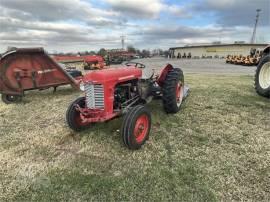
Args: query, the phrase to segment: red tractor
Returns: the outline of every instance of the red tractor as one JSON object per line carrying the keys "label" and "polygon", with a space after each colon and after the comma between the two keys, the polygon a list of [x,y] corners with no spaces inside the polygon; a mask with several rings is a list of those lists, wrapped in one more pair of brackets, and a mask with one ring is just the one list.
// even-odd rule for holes
{"label": "red tractor", "polygon": [[88,128],[91,124],[99,122],[104,122],[120,116],[125,115],[121,130],[121,134],[125,145],[130,149],[139,149],[145,142],[148,139],[151,126],[151,117],[150,112],[145,105],[150,102],[153,98],[162,98],[164,109],[167,113],[175,113],[179,111],[183,100],[188,95],[188,88],[184,86],[184,76],[182,70],[169,64],[162,70],[160,76],[152,74],[149,78],[142,78],[142,70],[146,66],[140,63],[133,63],[129,62],[125,67],[111,68],[107,68],[97,71],[93,71],[85,75],[81,81],[80,88],[85,93],[85,97],[80,97],[71,103],[66,113],[66,119],[69,127],[75,131],[79,131]]}

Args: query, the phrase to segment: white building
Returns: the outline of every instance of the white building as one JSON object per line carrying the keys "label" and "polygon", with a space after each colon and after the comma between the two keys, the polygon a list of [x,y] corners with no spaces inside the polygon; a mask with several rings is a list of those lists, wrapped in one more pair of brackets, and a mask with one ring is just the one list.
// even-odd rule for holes
{"label": "white building", "polygon": [[191,45],[180,47],[173,47],[169,49],[170,55],[171,57],[176,58],[183,58],[183,56],[194,58],[220,58],[225,57],[228,55],[249,55],[250,53],[251,48],[254,49],[262,49],[268,45],[269,44],[255,44],[239,43],[235,43],[233,44],[217,44],[197,45]]}

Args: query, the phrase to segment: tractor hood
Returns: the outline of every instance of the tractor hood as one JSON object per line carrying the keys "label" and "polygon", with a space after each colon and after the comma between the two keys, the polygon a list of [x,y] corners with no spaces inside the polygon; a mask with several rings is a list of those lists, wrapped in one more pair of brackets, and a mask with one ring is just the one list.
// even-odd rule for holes
{"label": "tractor hood", "polygon": [[114,82],[119,83],[117,82],[122,82],[139,78],[141,78],[142,74],[142,70],[133,66],[128,66],[130,67],[107,68],[100,70],[95,70],[88,73],[83,77],[83,82],[87,82],[98,83],[102,84],[103,83],[110,82]]}

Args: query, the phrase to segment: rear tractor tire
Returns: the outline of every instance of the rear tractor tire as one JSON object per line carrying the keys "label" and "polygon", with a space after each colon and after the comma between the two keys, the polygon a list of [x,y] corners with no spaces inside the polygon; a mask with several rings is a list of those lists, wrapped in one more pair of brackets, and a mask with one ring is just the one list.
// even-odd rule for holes
{"label": "rear tractor tire", "polygon": [[1,94],[1,98],[2,100],[5,104],[9,104],[19,102],[22,100],[22,96],[18,95],[13,95]]}
{"label": "rear tractor tire", "polygon": [[164,109],[167,113],[176,113],[180,110],[181,106],[184,96],[184,76],[182,70],[178,68],[173,68],[175,69],[170,70],[167,75],[165,79],[164,83],[162,87],[163,93],[163,97],[162,97]]}
{"label": "rear tractor tire", "polygon": [[75,106],[78,105],[82,108],[86,107],[85,106],[85,97],[79,97],[79,98],[72,102],[68,108],[67,112],[66,113],[66,120],[68,125],[72,130],[76,131],[80,131],[90,127],[90,124],[88,123],[84,123],[81,118],[80,116],[80,112],[78,111],[77,110]]}
{"label": "rear tractor tire", "polygon": [[133,150],[139,149],[148,139],[151,126],[151,115],[149,111],[146,107],[142,105],[138,105],[129,110],[125,116],[124,119],[121,130],[121,134],[123,139],[124,144],[130,149]]}
{"label": "rear tractor tire", "polygon": [[255,88],[257,93],[262,96],[270,98],[270,55],[268,54],[269,55],[265,55],[260,61],[258,66],[257,67],[255,77]]}

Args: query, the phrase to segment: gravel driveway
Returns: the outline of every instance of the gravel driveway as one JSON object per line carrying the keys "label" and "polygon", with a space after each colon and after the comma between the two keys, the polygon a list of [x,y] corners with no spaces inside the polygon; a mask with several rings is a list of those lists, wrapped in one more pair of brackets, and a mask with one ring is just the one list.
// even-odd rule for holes
{"label": "gravel driveway", "polygon": [[136,59],[131,61],[142,63],[146,65],[148,71],[144,71],[145,74],[149,75],[152,71],[152,69],[158,70],[165,66],[168,63],[172,64],[175,67],[179,67],[183,69],[184,73],[189,73],[210,74],[217,74],[250,75],[254,75],[256,67],[254,66],[246,66],[227,64],[225,63],[225,59],[170,59],[158,57],[154,57],[152,58]]}

